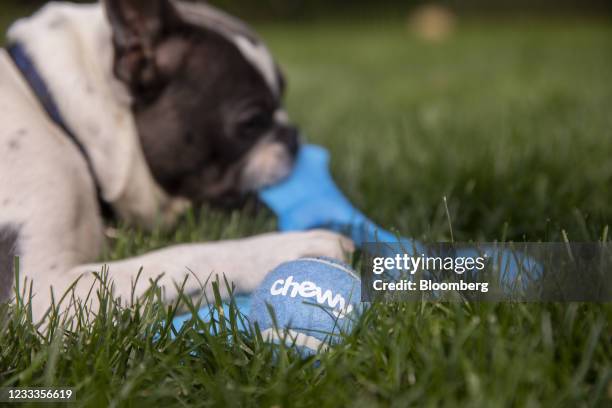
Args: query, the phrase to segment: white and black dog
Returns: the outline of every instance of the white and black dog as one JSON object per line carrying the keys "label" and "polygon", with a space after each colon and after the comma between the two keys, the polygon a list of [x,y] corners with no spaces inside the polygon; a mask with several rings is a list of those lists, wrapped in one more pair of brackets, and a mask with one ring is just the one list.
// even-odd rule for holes
{"label": "white and black dog", "polygon": [[[36,320],[43,317],[52,303],[80,277],[75,294],[85,297],[103,266],[95,263],[105,245],[102,210],[107,204],[120,219],[147,229],[159,222],[169,225],[190,205],[208,202],[226,204],[240,199],[244,194],[280,180],[290,172],[298,146],[298,132],[289,122],[282,105],[283,77],[264,44],[241,22],[207,5],[165,0],[104,0],[102,4],[82,5],[52,2],[33,16],[16,22],[8,32],[8,49],[0,49],[0,303],[13,297],[13,258],[20,255],[21,279],[34,282],[33,308]],[[114,283],[116,295],[129,300],[136,274],[144,268],[135,295],[142,295],[156,278],[169,300],[178,295],[174,282],[180,283],[193,271],[202,282],[212,273],[225,274],[238,291],[251,291],[278,263],[310,254],[340,258],[353,249],[350,241],[331,232],[315,231],[301,233],[269,234],[238,240],[173,246],[138,257],[109,263],[109,277]],[[198,279],[187,279],[186,293],[200,291]]]}

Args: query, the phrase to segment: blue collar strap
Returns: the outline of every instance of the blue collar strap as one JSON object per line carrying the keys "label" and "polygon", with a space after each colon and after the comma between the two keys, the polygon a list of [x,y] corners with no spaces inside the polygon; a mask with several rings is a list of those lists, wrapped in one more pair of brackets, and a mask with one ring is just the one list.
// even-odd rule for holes
{"label": "blue collar strap", "polygon": [[88,167],[89,172],[94,181],[97,195],[102,214],[106,218],[112,218],[114,214],[111,205],[103,199],[101,192],[101,188],[96,177],[91,160],[84,147],[63,119],[58,107],[45,82],[31,59],[27,54],[23,46],[17,42],[9,46],[8,51],[15,65],[19,70],[29,85],[50,118],[77,147],[85,159]]}

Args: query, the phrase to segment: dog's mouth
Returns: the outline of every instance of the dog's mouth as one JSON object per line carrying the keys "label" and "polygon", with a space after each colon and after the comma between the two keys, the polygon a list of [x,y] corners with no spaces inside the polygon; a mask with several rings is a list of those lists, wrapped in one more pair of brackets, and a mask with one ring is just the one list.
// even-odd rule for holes
{"label": "dog's mouth", "polygon": [[291,172],[295,163],[296,154],[290,151],[287,146],[279,142],[264,142],[257,145],[248,155],[245,160],[241,173],[239,184],[242,191],[247,192],[255,192],[267,187],[278,183],[287,177]]}
{"label": "dog's mouth", "polygon": [[299,131],[294,127],[286,124],[279,127],[276,131],[269,134],[260,140],[250,151],[245,157],[242,163],[242,169],[240,175],[239,186],[242,191],[247,192],[255,192],[280,182],[288,176],[292,172],[297,156],[301,142],[301,137]]}
{"label": "dog's mouth", "polygon": [[291,151],[285,144],[278,141],[261,141],[238,163],[234,164],[218,175],[217,180],[205,182],[196,200],[196,204],[208,203],[215,207],[230,209],[243,207],[246,203],[256,198],[259,191],[267,187],[277,184],[289,176],[293,169],[298,151]]}

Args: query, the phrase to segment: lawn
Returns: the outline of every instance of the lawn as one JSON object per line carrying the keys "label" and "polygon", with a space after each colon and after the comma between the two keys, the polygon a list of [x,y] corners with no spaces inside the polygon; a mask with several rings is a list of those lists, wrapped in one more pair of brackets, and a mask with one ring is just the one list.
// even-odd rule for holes
{"label": "lawn", "polygon": [[[612,26],[603,22],[573,21],[466,21],[446,43],[424,43],[409,34],[400,20],[377,23],[265,25],[258,26],[289,77],[288,109],[309,140],[331,149],[333,174],[341,187],[358,206],[379,223],[407,235],[430,241],[448,241],[451,237],[443,199],[447,197],[454,238],[458,241],[482,240],[577,241],[610,240],[607,227],[612,219]],[[362,318],[355,331],[329,353],[304,361],[289,350],[274,350],[254,334],[232,330],[209,334],[210,327],[198,321],[195,328],[171,334],[166,323],[176,309],[161,306],[152,292],[144,306],[135,311],[121,310],[109,301],[92,324],[63,331],[52,324],[49,332],[40,335],[28,322],[26,306],[0,310],[0,386],[76,386],[79,406],[168,406],[194,404],[206,406],[556,406],[610,406],[612,402],[612,306],[591,304],[420,304],[374,305]],[[175,231],[147,233],[123,229],[104,258],[115,259],[172,243],[246,236],[274,229],[274,220],[265,212],[256,217],[239,211],[229,214],[205,209],[202,215],[186,215]],[[226,317],[234,324],[235,312]]]}

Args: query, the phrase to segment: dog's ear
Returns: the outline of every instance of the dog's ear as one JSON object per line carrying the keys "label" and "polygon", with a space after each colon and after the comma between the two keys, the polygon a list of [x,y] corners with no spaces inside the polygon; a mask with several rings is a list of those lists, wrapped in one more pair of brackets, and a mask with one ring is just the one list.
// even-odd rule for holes
{"label": "dog's ear", "polygon": [[113,41],[115,49],[115,60],[114,65],[115,75],[134,91],[145,91],[159,82],[160,76],[156,61],[156,49],[158,44],[171,33],[179,21],[177,13],[169,0],[103,0],[107,15],[113,31]]}

